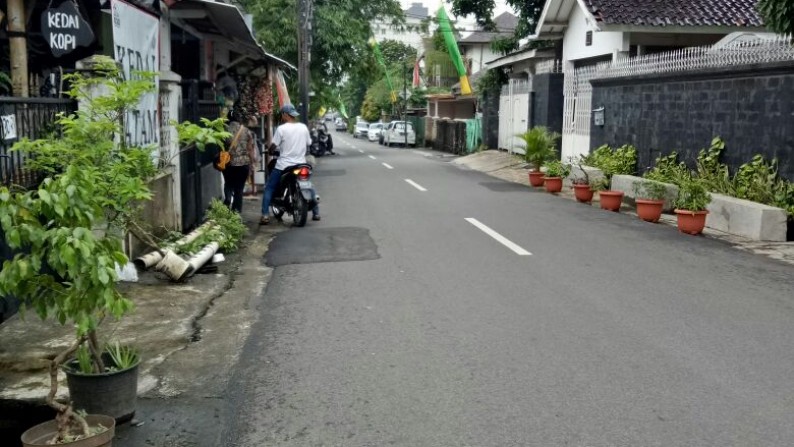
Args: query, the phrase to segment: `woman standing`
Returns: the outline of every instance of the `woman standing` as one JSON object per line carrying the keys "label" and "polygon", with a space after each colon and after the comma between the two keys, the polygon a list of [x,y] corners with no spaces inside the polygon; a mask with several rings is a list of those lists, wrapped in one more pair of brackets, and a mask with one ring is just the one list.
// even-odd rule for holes
{"label": "woman standing", "polygon": [[246,182],[253,171],[256,163],[254,136],[252,132],[242,124],[238,114],[231,110],[228,117],[229,121],[228,131],[232,134],[232,139],[228,149],[231,159],[223,171],[224,183],[224,203],[238,213],[242,213],[243,195]]}

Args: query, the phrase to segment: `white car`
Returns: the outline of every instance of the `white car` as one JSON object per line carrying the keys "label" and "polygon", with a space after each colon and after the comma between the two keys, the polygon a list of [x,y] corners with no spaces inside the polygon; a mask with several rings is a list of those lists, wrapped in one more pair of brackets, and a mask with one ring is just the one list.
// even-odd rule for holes
{"label": "white car", "polygon": [[368,134],[367,132],[367,137],[370,142],[378,141],[384,125],[383,123],[374,123],[369,125]]}
{"label": "white car", "polygon": [[[407,140],[407,145],[414,146],[416,145],[416,137],[415,132],[411,123],[407,123],[404,121],[391,121],[383,130],[383,142],[387,147],[396,144],[405,145]],[[407,139],[406,137],[406,123],[407,125]]]}
{"label": "white car", "polygon": [[365,121],[360,121],[356,123],[353,134],[354,138],[356,138],[363,137],[361,138],[367,137],[369,127],[369,123]]}

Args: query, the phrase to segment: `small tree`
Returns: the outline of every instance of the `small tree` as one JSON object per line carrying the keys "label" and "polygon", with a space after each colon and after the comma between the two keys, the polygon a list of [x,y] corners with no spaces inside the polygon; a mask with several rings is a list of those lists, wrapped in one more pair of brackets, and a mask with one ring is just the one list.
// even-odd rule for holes
{"label": "small tree", "polygon": [[[27,153],[30,166],[46,176],[37,190],[0,187],[0,222],[7,244],[19,252],[0,270],[0,295],[13,295],[19,298],[24,308],[32,308],[43,320],[54,316],[61,325],[72,324],[76,328],[74,344],[53,359],[49,369],[51,387],[46,402],[58,412],[58,434],[54,443],[90,434],[87,422],[68,405],[55,401],[58,367],[83,346],[87,346],[94,372],[105,372],[97,329],[109,317],[118,319],[131,310],[134,304],[116,288],[116,266],[126,265],[128,260],[122,248],[123,234],[131,230],[144,239],[151,240],[136,222],[141,205],[153,197],[147,185],[157,172],[152,147],[129,146],[123,137],[126,112],[137,105],[140,97],[153,89],[154,73],[136,73],[133,79],[123,80],[115,62],[108,58],[98,58],[92,76],[80,74],[70,75],[66,79],[71,85],[70,96],[80,101],[81,109],[69,115],[61,115],[57,121],[63,134],[33,141],[23,140],[12,149]],[[195,141],[179,140],[189,143],[219,142],[229,134],[215,127],[202,131],[190,126],[181,126]]]}
{"label": "small tree", "polygon": [[764,19],[764,22],[769,29],[775,32],[792,36],[794,35],[794,0],[758,0],[757,9]]}

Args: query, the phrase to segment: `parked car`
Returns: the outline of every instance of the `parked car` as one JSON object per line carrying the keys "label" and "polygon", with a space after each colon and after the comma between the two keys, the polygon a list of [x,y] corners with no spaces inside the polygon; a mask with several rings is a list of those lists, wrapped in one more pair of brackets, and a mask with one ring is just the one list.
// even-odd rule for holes
{"label": "parked car", "polygon": [[360,121],[356,123],[353,134],[354,138],[366,138],[368,134],[369,123],[365,121]]}
{"label": "parked car", "polygon": [[372,142],[378,141],[383,129],[384,123],[373,123],[369,125],[368,134],[368,140]]}
{"label": "parked car", "polygon": [[390,146],[394,144],[399,144],[406,145],[406,123],[407,125],[407,144],[411,146],[416,146],[416,137],[415,132],[411,123],[407,123],[404,121],[391,121],[383,130],[383,144]]}
{"label": "parked car", "polygon": [[335,122],[335,130],[338,131],[346,131],[347,129],[347,124],[345,120],[341,118],[337,118]]}

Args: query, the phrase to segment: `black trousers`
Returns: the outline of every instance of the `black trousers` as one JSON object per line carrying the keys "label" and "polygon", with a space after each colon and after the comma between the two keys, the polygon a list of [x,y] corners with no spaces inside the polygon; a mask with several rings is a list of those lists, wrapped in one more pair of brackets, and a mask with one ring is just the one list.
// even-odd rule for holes
{"label": "black trousers", "polygon": [[225,183],[224,186],[224,203],[238,213],[242,213],[243,197],[243,193],[246,181],[248,180],[250,169],[250,165],[238,166],[227,165],[226,169],[222,171]]}

